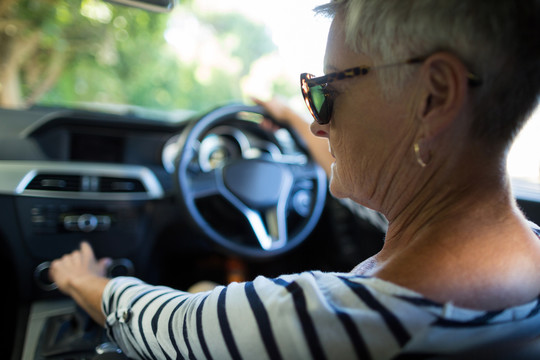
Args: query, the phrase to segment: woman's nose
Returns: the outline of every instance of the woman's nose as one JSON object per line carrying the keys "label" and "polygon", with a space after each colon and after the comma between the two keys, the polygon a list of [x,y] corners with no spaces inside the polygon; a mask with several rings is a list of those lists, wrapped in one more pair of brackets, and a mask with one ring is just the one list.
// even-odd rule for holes
{"label": "woman's nose", "polygon": [[328,130],[329,124],[322,125],[317,123],[316,121],[313,121],[310,126],[311,131],[315,136],[328,138],[329,137]]}

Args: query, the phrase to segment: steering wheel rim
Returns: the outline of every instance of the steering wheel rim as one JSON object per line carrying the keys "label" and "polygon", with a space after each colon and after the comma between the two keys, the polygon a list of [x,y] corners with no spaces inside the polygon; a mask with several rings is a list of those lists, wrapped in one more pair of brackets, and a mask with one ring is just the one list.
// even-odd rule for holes
{"label": "steering wheel rim", "polygon": [[[257,106],[237,105],[228,105],[211,111],[185,128],[179,139],[180,149],[176,164],[175,178],[180,201],[189,217],[192,224],[222,250],[244,258],[259,259],[272,258],[290,251],[302,243],[316,226],[324,207],[327,189],[326,175],[323,170],[309,155],[302,142],[294,132],[289,130],[295,142],[307,156],[307,162],[303,165],[284,163],[261,158],[247,159],[243,158],[227,164],[208,173],[193,173],[189,167],[197,153],[197,143],[209,130],[231,119],[238,119],[238,113],[250,113],[264,115],[263,109]],[[196,202],[200,199],[216,195],[222,197],[242,214],[249,224],[254,235],[258,242],[258,247],[247,246],[234,241],[215,229],[201,212]],[[309,194],[310,200],[309,212],[296,228],[290,230],[287,225],[287,215],[290,211],[292,202],[299,196],[295,186],[301,181],[309,181],[314,185]]]}

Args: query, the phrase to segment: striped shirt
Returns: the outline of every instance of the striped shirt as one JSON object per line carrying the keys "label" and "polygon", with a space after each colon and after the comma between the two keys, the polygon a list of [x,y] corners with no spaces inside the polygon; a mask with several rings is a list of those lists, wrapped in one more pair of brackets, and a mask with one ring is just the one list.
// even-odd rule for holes
{"label": "striped shirt", "polygon": [[130,358],[153,359],[390,359],[399,355],[438,354],[452,353],[482,344],[529,336],[540,333],[540,298],[529,303],[499,311],[476,311],[434,302],[413,291],[376,278],[340,273],[306,272],[274,278],[258,277],[253,282],[235,283],[206,292],[191,294],[166,287],[150,286],[135,278],[121,277],[111,280],[104,291],[102,307],[107,319],[108,334]]}

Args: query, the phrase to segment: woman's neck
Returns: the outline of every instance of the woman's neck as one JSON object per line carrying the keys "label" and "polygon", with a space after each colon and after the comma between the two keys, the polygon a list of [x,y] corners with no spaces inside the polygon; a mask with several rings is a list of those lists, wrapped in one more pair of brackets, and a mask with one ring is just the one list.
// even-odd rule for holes
{"label": "woman's neck", "polygon": [[442,201],[440,206],[428,212],[429,216],[414,217],[407,228],[403,222],[390,222],[387,238],[383,249],[368,262],[358,269],[364,271],[364,275],[371,275],[411,289],[439,302],[451,301],[458,306],[489,310],[521,304],[533,300],[540,292],[540,280],[536,275],[540,270],[540,241],[528,226],[525,218],[516,206],[509,191],[492,192],[485,191],[454,201],[451,206]]}

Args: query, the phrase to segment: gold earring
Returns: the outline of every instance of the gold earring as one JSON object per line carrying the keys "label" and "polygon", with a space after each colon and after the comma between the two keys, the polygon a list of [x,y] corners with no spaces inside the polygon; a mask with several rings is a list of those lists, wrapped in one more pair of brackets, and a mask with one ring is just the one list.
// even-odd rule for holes
{"label": "gold earring", "polygon": [[428,165],[431,159],[431,155],[430,158],[427,163],[423,160],[420,151],[420,144],[419,146],[418,142],[415,142],[413,146],[416,158],[417,161],[420,166],[424,168],[425,167]]}

